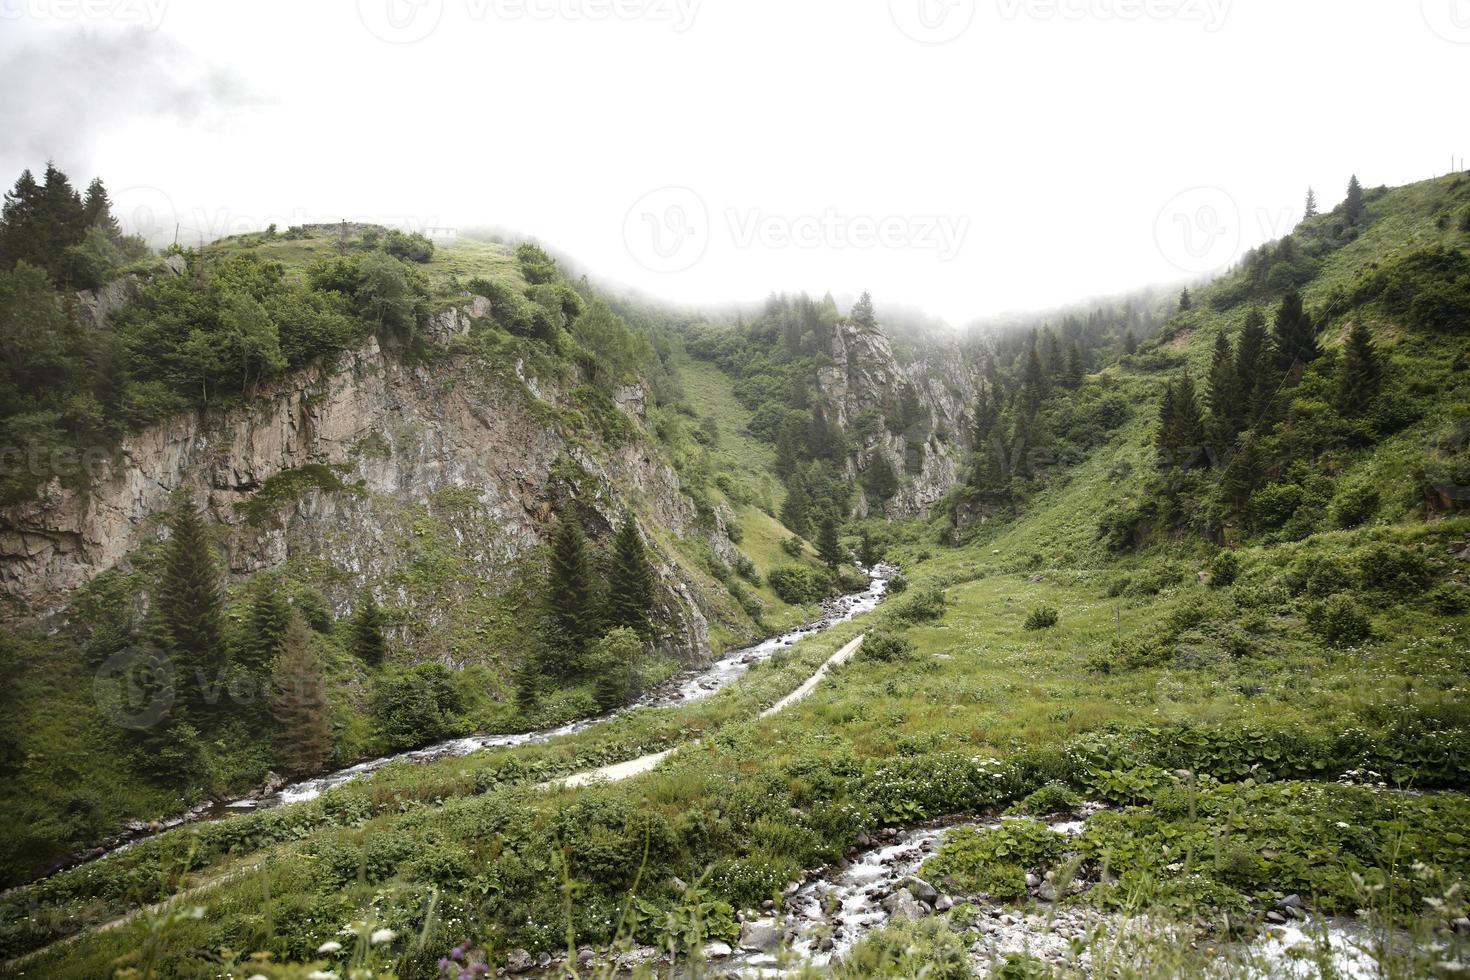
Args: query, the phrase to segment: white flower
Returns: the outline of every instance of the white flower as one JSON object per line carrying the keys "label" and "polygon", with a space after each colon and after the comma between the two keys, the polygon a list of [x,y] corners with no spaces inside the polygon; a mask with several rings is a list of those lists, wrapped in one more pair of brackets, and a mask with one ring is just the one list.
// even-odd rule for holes
{"label": "white flower", "polygon": [[392,929],[386,928],[381,928],[372,932],[370,939],[370,944],[378,944],[391,942],[396,938],[396,934]]}
{"label": "white flower", "polygon": [[1341,829],[1349,829],[1350,825],[1346,822],[1342,821],[1337,821],[1335,826]]}
{"label": "white flower", "polygon": [[321,954],[329,954],[339,952],[342,948],[342,944],[334,940],[323,943],[316,951]]}
{"label": "white flower", "polygon": [[337,980],[337,976],[334,972],[317,970],[307,974],[307,980]]}

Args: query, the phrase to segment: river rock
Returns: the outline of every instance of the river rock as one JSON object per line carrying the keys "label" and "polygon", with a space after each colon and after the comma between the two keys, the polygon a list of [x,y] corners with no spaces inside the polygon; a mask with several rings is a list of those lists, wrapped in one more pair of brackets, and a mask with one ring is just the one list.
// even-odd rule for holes
{"label": "river rock", "polygon": [[947,895],[939,895],[934,904],[935,910],[941,912],[946,911],[952,908],[954,904],[953,899]]}
{"label": "river rock", "polygon": [[915,921],[924,917],[928,911],[908,890],[898,890],[882,901],[882,906],[889,914],[892,919],[903,921]]}
{"label": "river rock", "polygon": [[916,899],[932,906],[939,896],[938,890],[933,886],[917,876],[908,876],[899,881],[899,887],[907,889]]}
{"label": "river rock", "polygon": [[529,952],[521,947],[511,951],[507,956],[506,967],[507,973],[518,974],[526,972],[532,968],[533,960]]}
{"label": "river rock", "polygon": [[1277,925],[1284,925],[1287,921],[1287,917],[1279,911],[1273,910],[1265,914],[1265,920],[1269,923]]}
{"label": "river rock", "polygon": [[718,959],[730,956],[733,952],[731,946],[724,942],[720,941],[715,941],[706,944],[703,948],[703,954],[706,959]]}
{"label": "river rock", "polygon": [[780,935],[774,918],[765,918],[744,923],[741,930],[740,943],[741,948],[761,952],[768,952],[777,948],[780,942]]}
{"label": "river rock", "polygon": [[261,787],[261,796],[270,796],[276,794],[287,784],[287,780],[282,776],[273,771],[268,771]]}

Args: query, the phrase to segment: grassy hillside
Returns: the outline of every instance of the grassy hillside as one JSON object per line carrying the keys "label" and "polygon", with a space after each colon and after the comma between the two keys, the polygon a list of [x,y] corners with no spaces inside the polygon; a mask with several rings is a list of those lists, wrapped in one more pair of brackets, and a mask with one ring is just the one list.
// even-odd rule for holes
{"label": "grassy hillside", "polygon": [[[1466,958],[1464,882],[1470,879],[1470,780],[1469,515],[1442,486],[1455,478],[1463,444],[1444,444],[1442,430],[1466,417],[1465,358],[1470,322],[1434,330],[1364,284],[1381,272],[1407,279],[1414,297],[1453,287],[1403,263],[1429,245],[1467,246],[1470,178],[1456,177],[1366,195],[1366,215],[1326,214],[1200,292],[1136,353],[1111,350],[1098,371],[1027,394],[1025,340],[997,368],[1000,428],[1047,452],[1034,466],[995,474],[978,453],[973,477],[933,519],[881,527],[888,558],[902,564],[910,586],[872,613],[798,645],[707,703],[633,715],[546,745],[379,773],[306,805],[185,831],[8,897],[6,948],[16,953],[203,880],[221,884],[196,896],[200,918],[144,918],[42,955],[35,975],[86,977],[148,957],[171,976],[214,972],[219,948],[259,950],[321,969],[390,965],[403,977],[435,976],[437,958],[464,941],[501,964],[512,949],[551,953],[584,944],[647,944],[696,956],[708,938],[735,939],[738,911],[782,907],[790,880],[869,845],[881,831],[948,817],[1072,813],[1083,799],[1107,804],[1071,844],[1030,823],[954,838],[926,866],[957,904],[919,924],[894,923],[866,939],[837,975],[968,976],[992,916],[1050,912],[1026,873],[1080,885],[1056,904],[1117,917],[1075,940],[1064,973],[1083,974],[1082,953],[1126,976],[1229,975],[1245,944],[1297,903],[1311,912],[1358,917],[1388,941],[1370,950],[1384,976],[1431,976]],[[1259,471],[1235,504],[1223,489],[1229,464],[1160,465],[1160,404],[1166,387],[1207,376],[1218,335],[1237,343],[1252,309],[1274,312],[1300,287],[1326,353],[1285,367],[1241,440],[1260,440]],[[661,438],[683,473],[703,472],[709,507],[732,505],[746,554],[758,564],[783,563],[781,527],[752,500],[773,480],[769,445],[750,442],[727,380],[707,365],[677,364],[685,410],[670,408]],[[1370,406],[1351,410],[1334,393],[1343,336],[1357,320],[1370,324],[1383,364],[1382,389]],[[547,792],[532,788],[549,776],[683,744],[653,772],[621,783]],[[812,697],[768,719],[758,714],[858,632],[867,636],[858,658],[833,671]],[[395,931],[389,944],[339,952],[321,947],[351,924]],[[1051,967],[1019,954],[999,976],[1049,976]]]}

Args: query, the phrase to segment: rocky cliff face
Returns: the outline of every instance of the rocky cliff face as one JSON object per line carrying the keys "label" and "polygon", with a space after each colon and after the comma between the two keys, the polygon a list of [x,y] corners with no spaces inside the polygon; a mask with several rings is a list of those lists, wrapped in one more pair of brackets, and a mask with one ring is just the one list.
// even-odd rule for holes
{"label": "rocky cliff face", "polygon": [[[966,451],[966,417],[975,396],[975,376],[955,338],[931,335],[903,345],[903,354],[895,353],[895,346],[881,330],[864,329],[845,323],[833,327],[830,341],[833,363],[818,370],[818,386],[827,409],[849,434],[855,450],[847,465],[854,480],[876,453],[884,454],[900,478],[901,487],[885,508],[888,517],[923,515],[963,477]],[[905,384],[911,386],[926,417],[895,432],[887,422],[881,427],[859,422],[864,415],[891,418],[902,403]],[[866,516],[869,504],[860,493],[857,505],[859,516]]]}
{"label": "rocky cliff face", "polygon": [[[57,617],[74,591],[110,569],[126,570],[135,550],[164,536],[158,517],[178,489],[190,492],[220,527],[220,541],[233,579],[293,563],[342,612],[367,585],[386,603],[413,610],[412,622],[399,627],[403,641],[453,661],[467,652],[439,636],[472,596],[485,596],[525,578],[527,554],[547,536],[555,511],[575,499],[608,530],[626,501],[674,535],[707,535],[717,553],[732,549],[720,525],[704,530],[673,469],[660,459],[643,433],[644,392],[640,386],[617,392],[616,407],[631,423],[632,436],[619,440],[591,439],[568,423],[571,381],[529,377],[523,366],[490,365],[470,356],[442,356],[428,363],[412,363],[372,341],[329,368],[306,371],[256,394],[247,405],[221,412],[188,413],[133,435],[105,455],[78,487],[54,481],[33,501],[0,511],[0,614],[8,625]],[[706,619],[695,594],[668,563],[662,570],[661,605],[673,627],[669,644],[693,660],[709,655]],[[470,330],[475,308],[449,310],[435,318],[429,333],[441,339]]]}

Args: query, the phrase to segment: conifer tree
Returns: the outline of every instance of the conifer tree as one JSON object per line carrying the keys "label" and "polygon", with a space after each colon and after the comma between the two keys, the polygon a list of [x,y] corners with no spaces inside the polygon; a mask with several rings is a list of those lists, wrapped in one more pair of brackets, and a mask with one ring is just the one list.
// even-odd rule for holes
{"label": "conifer tree", "polygon": [[811,531],[806,486],[800,470],[795,470],[787,482],[787,493],[781,509],[781,522],[794,533],[804,538],[809,537]]}
{"label": "conifer tree", "polygon": [[1359,224],[1364,216],[1365,207],[1363,190],[1355,173],[1350,180],[1344,205],[1345,218],[1350,226]]}
{"label": "conifer tree", "polygon": [[554,534],[544,600],[546,615],[547,641],[555,657],[554,668],[563,678],[580,672],[588,649],[601,633],[596,590],[585,538],[573,505],[564,509]]}
{"label": "conifer tree", "polygon": [[1075,389],[1081,385],[1085,375],[1085,368],[1083,356],[1078,341],[1072,340],[1067,352],[1066,365],[1064,377],[1067,387]]}
{"label": "conifer tree", "polygon": [[1207,398],[1210,414],[1210,430],[1211,442],[1219,451],[1229,446],[1244,426],[1246,401],[1233,350],[1222,332],[1217,336],[1208,379]]}
{"label": "conifer tree", "polygon": [[615,539],[614,552],[608,587],[608,627],[613,628],[626,628],[646,636],[651,630],[650,614],[654,598],[654,574],[635,519],[630,511],[625,511]]}
{"label": "conifer tree", "polygon": [[1356,320],[1348,335],[1343,357],[1338,366],[1337,401],[1339,410],[1347,417],[1360,417],[1370,406],[1380,390],[1382,378],[1382,368],[1370,330],[1363,319]]}
{"label": "conifer tree", "polygon": [[1193,381],[1188,372],[1184,372],[1177,380],[1167,382],[1160,407],[1156,445],[1161,467],[1167,468],[1191,468],[1201,463],[1200,451],[1204,443],[1204,426]]}
{"label": "conifer tree", "polygon": [[843,563],[843,554],[834,521],[829,517],[823,520],[819,532],[817,545],[819,556],[828,567],[834,569]]}
{"label": "conifer tree", "polygon": [[1304,309],[1301,296],[1294,288],[1286,293],[1276,315],[1274,327],[1274,337],[1280,369],[1284,372],[1290,371],[1294,365],[1307,364],[1321,355],[1321,348],[1317,340],[1315,327]]}
{"label": "conifer tree", "polygon": [[979,385],[972,417],[970,421],[970,435],[972,448],[978,451],[988,444],[999,418],[1000,410],[998,399],[994,394],[994,386],[985,381]]}
{"label": "conifer tree", "polygon": [[220,677],[229,664],[223,641],[223,597],[219,567],[204,522],[192,502],[180,496],[166,519],[171,534],[164,548],[163,570],[156,602],[159,623],[175,665],[180,704],[196,719],[210,709],[209,694],[219,690]]}
{"label": "conifer tree", "polygon": [[1046,379],[1034,337],[1025,356],[1022,372],[1022,403],[1023,413],[1029,417],[1036,413],[1045,395]]}
{"label": "conifer tree", "polygon": [[110,198],[101,179],[94,178],[87,189],[83,204],[84,220],[88,228],[95,228],[103,232],[109,240],[115,241],[121,237],[121,230],[112,211]]}
{"label": "conifer tree", "polygon": [[385,659],[387,648],[383,630],[381,610],[370,590],[365,589],[349,624],[348,646],[353,655],[370,667],[380,666]]}
{"label": "conifer tree", "polygon": [[268,578],[255,583],[246,619],[240,659],[243,665],[252,670],[268,669],[281,650],[286,631],[293,617],[292,609],[275,583]]}
{"label": "conifer tree", "polygon": [[1138,347],[1138,343],[1136,335],[1130,326],[1125,332],[1123,340],[1123,345],[1124,353],[1128,355],[1136,354]]}
{"label": "conifer tree", "polygon": [[1253,437],[1247,436],[1242,442],[1239,448],[1227,462],[1224,470],[1220,477],[1220,488],[1223,497],[1238,514],[1244,510],[1252,494],[1263,478],[1264,460],[1260,448]]}
{"label": "conifer tree", "polygon": [[271,709],[281,737],[283,767],[291,774],[303,774],[318,771],[331,755],[331,731],[321,662],[313,648],[310,631],[300,615],[292,616],[283,635],[281,651],[272,670],[273,690]]}
{"label": "conifer tree", "polygon": [[1046,330],[1046,355],[1044,368],[1048,379],[1061,380],[1065,370],[1065,363],[1059,340],[1054,332]]}
{"label": "conifer tree", "polygon": [[13,268],[18,261],[27,261],[39,268],[45,268],[44,250],[46,246],[41,226],[41,187],[27,168],[19,177],[13,190],[6,192],[3,207],[0,211],[0,268]]}
{"label": "conifer tree", "polygon": [[1316,196],[1313,189],[1310,186],[1307,193],[1304,215],[1305,220],[1318,216],[1318,206]]}
{"label": "conifer tree", "polygon": [[1179,299],[1179,305],[1178,307],[1180,312],[1186,312],[1192,309],[1193,305],[1193,301],[1189,289],[1186,287],[1182,289]]}
{"label": "conifer tree", "polygon": [[861,328],[870,329],[876,326],[876,321],[872,299],[868,292],[864,291],[852,309],[850,319],[853,324]]}

